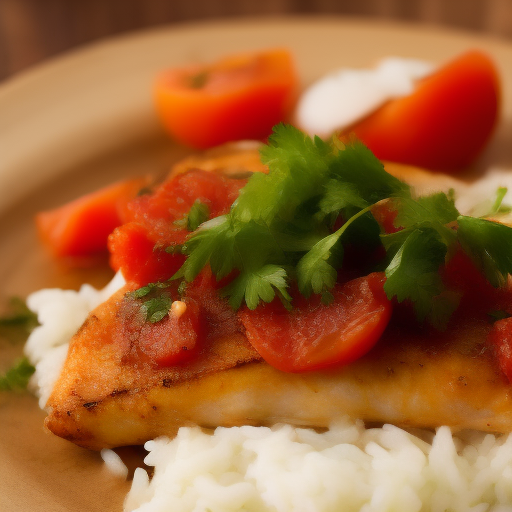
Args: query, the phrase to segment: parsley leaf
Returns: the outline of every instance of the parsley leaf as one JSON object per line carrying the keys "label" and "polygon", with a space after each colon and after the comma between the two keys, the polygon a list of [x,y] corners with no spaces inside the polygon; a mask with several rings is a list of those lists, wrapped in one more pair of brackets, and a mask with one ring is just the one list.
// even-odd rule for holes
{"label": "parsley leaf", "polygon": [[458,227],[457,235],[462,247],[484,274],[489,282],[495,287],[503,286],[506,282],[508,274],[512,273],[512,228],[506,225],[497,222],[465,216],[458,217]]}
{"label": "parsley leaf", "polygon": [[285,269],[276,265],[267,264],[256,271],[244,272],[234,280],[221,291],[221,295],[229,298],[229,302],[234,309],[238,309],[244,300],[249,308],[254,310],[258,305],[260,300],[267,302],[271,302],[274,298],[276,294],[276,289],[280,294],[280,298],[287,304],[292,300],[287,291],[287,274]]}
{"label": "parsley leaf", "polygon": [[130,292],[127,294],[130,298],[141,301],[140,309],[146,321],[153,323],[156,323],[162,320],[168,313],[171,307],[173,301],[169,289],[169,283],[150,283],[150,284]]}
{"label": "parsley leaf", "polygon": [[26,357],[22,357],[9,369],[2,375],[0,375],[0,391],[17,391],[26,389],[30,378],[36,369],[31,365]]}
{"label": "parsley leaf", "polygon": [[208,220],[210,213],[208,205],[198,200],[196,200],[191,207],[187,215],[182,219],[174,222],[174,224],[178,226],[191,232],[196,230],[200,225]]}
{"label": "parsley leaf", "polygon": [[[190,283],[207,264],[218,279],[231,276],[231,283],[221,291],[235,309],[244,303],[253,310],[260,301],[269,302],[277,295],[287,306],[291,299],[287,291],[291,281],[295,279],[302,295],[321,294],[323,303],[328,303],[347,249],[369,254],[382,245],[386,251],[384,266],[387,278],[385,289],[388,298],[411,301],[418,317],[439,326],[444,325],[460,298],[445,287],[438,271],[459,244],[480,266],[494,285],[501,285],[512,270],[512,229],[487,221],[461,216],[455,205],[453,192],[414,197],[410,187],[385,171],[381,162],[361,142],[341,143],[336,137],[329,141],[309,137],[294,127],[281,124],[276,126],[266,146],[260,151],[262,162],[268,166],[269,174],[254,173],[227,214],[203,223],[189,237],[181,249],[188,258],[172,279],[183,278]],[[397,212],[395,224],[401,230],[392,234],[381,234],[379,225],[372,214],[372,207],[382,201],[390,202]],[[500,189],[490,210],[500,211],[505,191]]]}
{"label": "parsley leaf", "polygon": [[417,315],[420,320],[433,316],[431,312],[432,298],[439,295],[445,290],[439,272],[439,268],[444,262],[447,250],[437,231],[431,228],[421,229],[416,229],[407,236],[385,271],[387,279],[383,288],[389,297],[396,297],[399,302],[408,299],[412,301]]}
{"label": "parsley leaf", "polygon": [[409,232],[419,227],[428,227],[437,231],[444,243],[448,245],[454,242],[456,238],[455,231],[446,226],[456,221],[460,214],[456,208],[454,203],[453,192],[448,195],[441,193],[437,193],[427,196],[425,196],[414,199],[411,197],[404,197],[394,200],[398,212],[395,221],[395,226],[400,227]]}
{"label": "parsley leaf", "polygon": [[7,313],[0,317],[0,336],[14,343],[26,341],[27,337],[34,328],[39,325],[36,314],[27,307],[25,301],[18,297],[12,297],[9,301]]}
{"label": "parsley leaf", "polygon": [[398,196],[403,196],[409,194],[410,187],[399,179],[386,172],[381,161],[378,160],[369,149],[360,142],[357,141],[349,145],[343,145],[336,158],[333,164],[334,174],[339,181],[352,184],[369,205],[389,197]]}

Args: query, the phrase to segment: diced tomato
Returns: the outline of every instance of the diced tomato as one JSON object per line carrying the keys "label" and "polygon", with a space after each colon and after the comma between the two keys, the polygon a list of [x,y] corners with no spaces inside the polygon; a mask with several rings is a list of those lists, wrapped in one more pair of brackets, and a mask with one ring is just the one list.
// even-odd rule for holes
{"label": "diced tomato", "polygon": [[181,220],[187,215],[195,201],[199,201],[207,205],[211,218],[227,213],[231,205],[238,197],[240,189],[246,184],[247,180],[227,178],[217,173],[198,170],[192,170],[174,176],[160,185],[152,194],[142,195],[129,204],[129,219],[145,226],[148,232],[148,237],[156,242],[165,243],[180,243],[184,241],[185,231],[176,226],[175,222]]}
{"label": "diced tomato", "polygon": [[189,233],[179,222],[188,214],[196,199],[208,206],[210,218],[227,213],[231,205],[238,196],[240,188],[245,184],[247,180],[231,179],[216,173],[197,170],[176,175],[164,183],[151,194],[142,195],[133,200],[128,206],[130,221],[116,229],[109,237],[108,245],[111,255],[111,265],[116,271],[121,270],[126,280],[142,286],[152,282],[164,281],[172,277],[184,262],[184,255],[166,252],[169,248],[184,243]]}
{"label": "diced tomato", "polygon": [[244,308],[238,312],[246,331],[246,336],[257,351],[268,363],[280,370],[290,372],[300,372],[347,364],[359,358],[369,351],[380,338],[390,319],[392,310],[391,302],[387,298],[383,289],[385,279],[383,273],[373,273],[368,276],[355,279],[344,284],[337,284],[332,291],[334,298],[333,302],[327,306],[322,304],[318,295],[307,300],[298,295],[294,300],[292,311],[287,311],[278,299],[269,304],[263,304],[254,310]]}
{"label": "diced tomato", "polygon": [[495,322],[492,329],[489,334],[487,340],[488,344],[492,347],[499,366],[501,370],[510,382],[512,383],[512,317],[508,317]]}
{"label": "diced tomato", "polygon": [[117,229],[110,235],[108,243],[111,254],[110,263],[115,271],[121,270],[124,277],[128,282],[136,283],[139,287],[150,283],[168,280],[178,270],[185,260],[185,255],[167,253],[164,246],[155,248],[155,243],[148,238],[145,227],[134,222],[130,222]]}
{"label": "diced tomato", "polygon": [[[121,311],[123,322],[122,337],[132,341],[139,351],[159,366],[169,366],[181,363],[188,360],[196,354],[200,349],[203,336],[203,324],[200,306],[194,300],[188,299],[173,302],[169,313],[160,321],[152,323],[143,318],[140,301],[130,298],[125,298]],[[138,358],[135,353],[131,356]]]}
{"label": "diced tomato", "polygon": [[443,280],[449,289],[453,290],[461,294],[462,300],[461,306],[467,308],[472,306],[482,311],[482,306],[486,304],[489,308],[494,303],[499,300],[500,291],[495,289],[487,280],[483,274],[476,266],[469,256],[459,248],[451,257],[441,271]]}
{"label": "diced tomato", "polygon": [[395,220],[399,211],[395,207],[394,209],[392,202],[389,201],[384,203],[373,205],[371,212],[374,217],[386,234],[394,233],[400,230],[400,228],[395,226]]}
{"label": "diced tomato", "polygon": [[276,49],[266,51],[228,57],[210,65],[199,65],[166,71],[157,78],[155,86],[155,99],[157,111],[164,126],[174,139],[183,144],[197,148],[208,148],[230,141],[249,139],[263,139],[269,135],[273,126],[286,119],[290,112],[296,96],[298,81],[290,53],[286,50]]}
{"label": "diced tomato", "polygon": [[419,82],[411,95],[391,101],[353,127],[352,131],[381,159],[419,166],[429,169],[454,172],[468,166],[483,150],[496,124],[500,100],[500,83],[496,67],[489,57],[480,51],[470,51],[457,58]]}
{"label": "diced tomato", "polygon": [[147,178],[139,178],[116,183],[79,198],[55,209],[38,213],[35,220],[40,237],[55,257],[77,257],[91,255],[102,252],[106,252],[108,235],[126,220],[126,206],[148,182]]}

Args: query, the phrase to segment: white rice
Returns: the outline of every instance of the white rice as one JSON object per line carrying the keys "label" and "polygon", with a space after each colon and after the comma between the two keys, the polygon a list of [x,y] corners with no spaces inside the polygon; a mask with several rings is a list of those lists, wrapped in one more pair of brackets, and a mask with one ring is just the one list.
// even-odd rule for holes
{"label": "white rice", "polygon": [[90,311],[103,302],[126,283],[123,277],[119,272],[104,289],[98,290],[87,284],[82,285],[79,291],[56,289],[44,289],[31,294],[27,299],[27,305],[37,316],[40,325],[33,330],[29,337],[25,346],[25,354],[36,369],[31,381],[30,386],[39,397],[40,408],[44,408],[55,383],[60,373],[66,357],[70,339],[84,322]]}
{"label": "white rice", "polygon": [[[155,468],[151,480],[145,470],[138,468],[125,503],[125,512],[357,512],[460,512],[512,512],[512,437],[470,432],[454,437],[446,426],[439,428],[435,434],[420,431],[415,436],[391,425],[367,430],[361,422],[347,420],[324,433],[282,425],[271,428],[258,427],[218,428],[211,434],[196,428],[182,428],[175,439],[160,438],[146,443],[146,464]],[[119,273],[108,286],[99,291],[85,284],[78,292],[54,289],[39,291],[28,297],[27,304],[36,313],[41,324],[30,336],[25,349],[27,356],[37,368],[31,383],[44,407],[65,359],[70,338],[82,324],[89,312],[123,285],[124,279]],[[486,180],[461,188],[464,192],[457,202],[460,211],[467,212],[485,195],[493,192],[497,186],[511,184],[512,176],[495,170]],[[101,454],[109,469],[126,479],[127,468],[113,450],[104,450]]]}
{"label": "white rice", "polygon": [[490,434],[473,433],[464,441],[453,438],[448,427],[440,427],[435,435],[424,432],[421,438],[391,425],[366,430],[362,423],[347,421],[323,433],[281,425],[273,428],[249,427],[218,428],[211,435],[198,428],[182,428],[175,439],[161,438],[145,443],[149,453],[144,462],[155,469],[151,481],[145,470],[137,468],[131,489],[125,501],[125,512],[339,512],[348,511],[375,512],[459,512],[512,511],[512,436],[496,437]]}
{"label": "white rice", "polygon": [[100,456],[107,466],[111,473],[123,479],[126,479],[128,475],[128,467],[124,463],[119,455],[114,451],[110,449],[102,449],[100,452]]}

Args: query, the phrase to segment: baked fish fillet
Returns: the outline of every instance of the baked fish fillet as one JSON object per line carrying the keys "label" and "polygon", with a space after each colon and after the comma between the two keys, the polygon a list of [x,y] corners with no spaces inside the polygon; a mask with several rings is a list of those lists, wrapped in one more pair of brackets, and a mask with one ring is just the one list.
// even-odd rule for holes
{"label": "baked fish fillet", "polygon": [[[501,432],[512,431],[512,387],[501,373],[485,345],[485,340],[491,325],[484,316],[460,313],[445,332],[410,327],[394,318],[379,342],[366,356],[347,366],[331,370],[293,374],[276,370],[261,359],[237,327],[219,336],[212,335],[197,359],[177,366],[164,369],[126,356],[127,346],[119,341],[120,305],[127,289],[123,289],[93,311],[71,342],[65,366],[48,401],[46,425],[52,432],[79,445],[93,449],[138,444],[161,435],[173,436],[181,426],[196,425],[207,427],[245,425],[269,425],[281,422],[321,428],[329,426],[346,415],[372,423],[391,423],[405,427],[434,427],[447,424],[454,429],[475,429]],[[431,187],[431,174],[392,166],[392,172],[420,184],[420,188]],[[435,188],[449,189],[454,183],[445,177],[436,182]],[[212,171],[224,167],[225,161],[212,162],[212,158],[204,160]],[[192,160],[190,166],[201,167],[202,161]],[[239,173],[235,159],[232,173]],[[177,172],[185,171],[188,165],[182,165]]]}
{"label": "baked fish fillet", "polygon": [[448,425],[455,429],[469,428],[492,431],[512,431],[512,388],[497,368],[484,343],[490,324],[481,318],[464,316],[456,319],[450,329],[442,333],[405,327],[394,320],[383,337],[369,354],[348,366],[332,370],[295,374],[278,371],[263,361],[240,332],[209,340],[203,352],[192,362],[169,368],[156,368],[150,364],[125,361],[126,350],[116,339],[119,307],[125,290],[121,290],[93,312],[72,341],[64,369],[47,404],[49,413],[45,424],[52,432],[79,445],[92,449],[137,444],[160,435],[173,436],[180,426],[197,425],[207,427],[245,425],[267,425],[283,422],[304,426],[327,427],[346,415],[370,422],[387,422],[406,427],[432,427]]}

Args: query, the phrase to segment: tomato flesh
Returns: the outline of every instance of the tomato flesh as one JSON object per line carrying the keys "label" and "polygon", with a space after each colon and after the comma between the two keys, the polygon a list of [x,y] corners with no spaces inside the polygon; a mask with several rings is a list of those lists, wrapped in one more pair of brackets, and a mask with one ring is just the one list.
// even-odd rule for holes
{"label": "tomato flesh", "polygon": [[208,206],[210,218],[226,213],[238,195],[241,187],[245,184],[246,180],[226,178],[216,173],[197,170],[176,175],[163,184],[152,194],[140,196],[129,204],[129,222],[118,228],[110,235],[108,243],[111,256],[111,266],[116,270],[121,270],[126,280],[141,286],[154,282],[168,280],[180,267],[185,260],[182,254],[168,252],[168,248],[183,243],[189,233],[180,223],[197,199]]}
{"label": "tomato flesh", "polygon": [[160,366],[169,366],[185,362],[194,356],[200,350],[204,327],[200,307],[196,301],[189,299],[175,302],[166,316],[160,321],[153,323],[144,318],[140,301],[132,298],[128,295],[124,300],[120,314],[123,318],[121,340],[129,339],[136,348],[135,353],[130,356],[136,359],[146,358]]}
{"label": "tomato flesh", "polygon": [[126,221],[126,211],[127,205],[147,183],[145,178],[127,180],[115,183],[81,197],[52,210],[39,212],[36,216],[35,220],[39,235],[45,245],[55,257],[83,257],[106,252],[107,246],[107,238],[112,231]]}
{"label": "tomato flesh", "polygon": [[265,361],[280,370],[288,372],[297,372],[322,369],[337,365],[347,364],[359,358],[370,350],[381,336],[391,317],[392,307],[383,290],[384,276],[380,273],[374,273],[367,276],[355,279],[344,284],[337,284],[332,291],[335,300],[328,306],[322,304],[319,297],[315,296],[307,300],[300,296],[295,297],[293,310],[288,312],[277,299],[269,304],[264,304],[253,310],[246,308],[240,310],[239,316],[246,330],[246,336]]}
{"label": "tomato flesh", "polygon": [[466,167],[474,161],[484,148],[496,124],[500,100],[500,84],[497,71],[492,61],[483,52],[471,51],[455,59],[431,75],[420,81],[411,95],[391,101],[353,127],[351,131],[371,149],[378,158],[422,167],[428,169],[455,172]]}
{"label": "tomato flesh", "polygon": [[196,66],[166,71],[159,76],[155,85],[155,98],[156,108],[163,125],[172,137],[185,145],[202,149],[211,147],[230,141],[248,139],[263,139],[269,135],[274,125],[286,119],[293,105],[296,95],[298,81],[290,53],[285,50],[276,49],[262,52],[227,57],[211,65]]}

